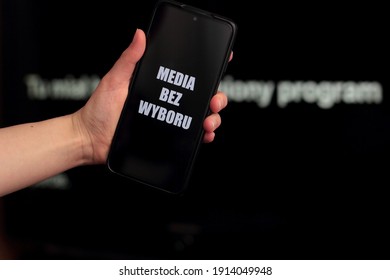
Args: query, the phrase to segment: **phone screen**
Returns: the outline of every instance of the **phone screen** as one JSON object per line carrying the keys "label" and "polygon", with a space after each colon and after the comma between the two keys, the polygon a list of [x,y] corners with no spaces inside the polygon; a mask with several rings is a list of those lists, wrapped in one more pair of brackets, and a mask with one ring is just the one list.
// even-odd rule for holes
{"label": "phone screen", "polygon": [[227,66],[236,33],[236,25],[227,19],[196,8],[172,1],[161,1],[156,6],[147,34],[147,46],[143,56],[137,65],[125,104],[113,139],[107,163],[111,171],[151,186],[173,193],[180,193],[186,188],[197,152],[203,136],[203,121],[209,113],[209,103],[211,98],[217,91],[220,80]]}

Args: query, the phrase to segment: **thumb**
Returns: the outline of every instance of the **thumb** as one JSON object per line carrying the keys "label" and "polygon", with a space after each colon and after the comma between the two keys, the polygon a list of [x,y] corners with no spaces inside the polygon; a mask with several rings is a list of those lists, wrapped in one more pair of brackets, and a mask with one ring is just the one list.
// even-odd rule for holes
{"label": "thumb", "polygon": [[124,51],[119,58],[115,63],[111,69],[108,74],[114,79],[118,82],[129,82],[132,75],[137,62],[139,61],[143,54],[145,50],[146,44],[146,37],[144,31],[140,29],[137,29],[130,44]]}

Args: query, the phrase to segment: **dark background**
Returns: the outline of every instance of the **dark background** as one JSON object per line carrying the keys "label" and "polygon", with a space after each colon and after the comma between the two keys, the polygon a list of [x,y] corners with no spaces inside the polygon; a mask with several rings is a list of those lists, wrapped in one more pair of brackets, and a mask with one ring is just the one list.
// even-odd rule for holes
{"label": "dark background", "polygon": [[[227,108],[221,112],[223,122],[213,143],[202,145],[188,191],[182,196],[172,196],[128,181],[111,174],[105,166],[92,166],[76,168],[65,173],[68,180],[64,189],[46,184],[25,189],[2,198],[4,222],[2,226],[6,235],[15,245],[18,254],[11,254],[13,258],[38,259],[42,258],[137,259],[389,259],[390,245],[388,225],[390,210],[387,193],[389,184],[388,159],[390,154],[388,80],[385,75],[389,60],[384,8],[372,1],[363,5],[327,2],[282,4],[269,1],[264,2],[242,1],[209,1],[184,1],[189,4],[229,17],[238,24],[238,34],[233,57],[226,72],[237,80],[278,81],[376,81],[382,85],[384,99],[378,104],[354,104],[338,103],[329,109],[323,109],[314,104],[300,102],[280,108],[273,99],[269,106],[261,108],[254,102],[231,99]],[[136,28],[146,29],[155,1],[111,1],[102,4],[94,1],[3,0],[1,20],[1,67],[0,118],[2,126],[39,120],[73,112],[84,104],[86,100],[33,100],[26,95],[25,74],[38,73],[43,78],[50,80],[72,75],[103,76],[130,42]]]}

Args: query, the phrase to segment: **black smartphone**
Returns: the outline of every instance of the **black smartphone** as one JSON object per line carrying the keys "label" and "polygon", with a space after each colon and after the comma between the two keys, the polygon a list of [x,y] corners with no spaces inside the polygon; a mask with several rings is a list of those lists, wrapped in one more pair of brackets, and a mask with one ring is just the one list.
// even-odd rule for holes
{"label": "black smartphone", "polygon": [[123,108],[110,149],[107,161],[108,168],[113,172],[142,183],[172,193],[182,193],[187,187],[204,133],[203,121],[210,112],[209,103],[213,95],[217,92],[220,81],[228,64],[237,32],[237,26],[232,20],[192,6],[169,0],[162,0],[156,4],[147,33],[147,43],[145,53],[137,65],[129,89],[128,96]]}

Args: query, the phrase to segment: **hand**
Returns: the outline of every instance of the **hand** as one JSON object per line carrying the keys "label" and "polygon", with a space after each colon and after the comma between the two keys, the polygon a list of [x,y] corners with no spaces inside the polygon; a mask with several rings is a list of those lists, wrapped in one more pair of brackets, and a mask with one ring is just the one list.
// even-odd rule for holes
{"label": "hand", "polygon": [[[78,131],[82,134],[82,139],[85,139],[84,145],[84,156],[90,164],[103,163],[106,161],[109,149],[119,117],[127,95],[130,81],[137,63],[144,53],[146,45],[146,39],[145,34],[142,30],[137,29],[130,45],[122,54],[107,74],[102,79],[85,106],[77,112],[73,114],[73,122],[76,126]],[[223,92],[219,91],[212,97],[210,104],[211,113],[204,121],[204,129],[205,131],[203,141],[205,143],[209,143],[213,141],[215,137],[215,130],[221,125],[221,119],[219,112],[227,106],[228,100],[227,96]],[[231,54],[229,61],[233,58]]]}

